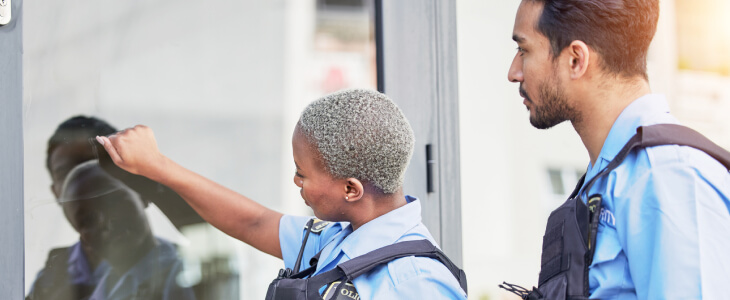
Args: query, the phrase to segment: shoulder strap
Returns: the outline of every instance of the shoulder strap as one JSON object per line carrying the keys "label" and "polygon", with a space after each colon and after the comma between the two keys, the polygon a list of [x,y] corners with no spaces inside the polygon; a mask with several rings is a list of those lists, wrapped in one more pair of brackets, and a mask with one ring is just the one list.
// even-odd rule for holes
{"label": "shoulder strap", "polygon": [[[608,165],[608,166],[591,179],[582,190],[589,191],[597,179],[609,173],[620,165],[623,161],[633,149],[665,145],[673,145],[688,146],[703,151],[725,166],[730,172],[730,152],[717,145],[707,138],[698,132],[692,129],[681,125],[673,124],[658,124],[654,125],[637,127],[637,132],[624,146]],[[587,265],[591,265],[595,248],[595,236],[597,232],[598,221],[596,217],[600,214],[595,212],[590,219],[589,238],[588,244],[589,250],[587,254],[586,261]],[[598,199],[593,211],[600,212],[601,206],[601,198],[587,195],[589,198],[589,206],[591,200]]]}
{"label": "shoulder strap", "polygon": [[701,150],[709,155],[725,166],[730,172],[730,153],[693,129],[681,125],[673,124],[655,124],[657,125],[644,126],[637,128],[637,132],[625,145],[605,169],[592,178],[586,185],[585,191],[589,191],[595,180],[606,174],[607,174],[620,165],[623,161],[633,149],[664,145],[674,145],[687,146]]}
{"label": "shoulder strap", "polygon": [[576,185],[573,191],[568,198],[570,199],[574,198],[578,195],[585,180],[586,174],[585,172],[580,178],[576,184]]}
{"label": "shoulder strap", "polygon": [[698,132],[690,128],[681,125],[671,124],[659,124],[651,126],[639,127],[636,134],[640,136],[642,147],[647,147],[670,144],[689,146],[703,151],[725,166],[730,172],[730,152],[719,146]]}
{"label": "shoulder strap", "polygon": [[292,276],[292,278],[303,278],[310,275],[315,269],[318,261],[321,254],[324,249],[324,247],[310,259],[309,264],[310,267],[300,272],[299,270],[300,268],[303,255],[308,238],[311,233],[317,234],[321,232],[330,222],[320,220],[316,218],[311,218],[306,224],[304,228],[306,231],[295,264],[294,269],[289,272],[285,270],[281,270],[279,276]]}
{"label": "shoulder strap", "polygon": [[313,226],[312,226],[315,221],[315,218],[312,218],[306,223],[305,228],[306,231],[297,258],[295,262],[294,268],[292,273],[294,274],[299,273],[301,262],[307,241],[310,234],[313,230],[312,231]]}
{"label": "shoulder strap", "polygon": [[446,266],[459,283],[462,289],[467,293],[467,284],[465,272],[460,269],[441,251],[429,241],[423,240],[405,241],[383,247],[354,258],[340,264],[334,269],[313,277],[310,279],[315,286],[324,284],[344,277],[350,281],[359,276],[368,272],[374,268],[382,264],[387,263],[395,259],[411,256],[426,257],[437,259]]}

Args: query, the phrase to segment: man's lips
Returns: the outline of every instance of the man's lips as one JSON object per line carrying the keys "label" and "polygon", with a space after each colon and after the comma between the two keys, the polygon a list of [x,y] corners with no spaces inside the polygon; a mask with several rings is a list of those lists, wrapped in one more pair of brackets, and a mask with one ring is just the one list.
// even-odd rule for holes
{"label": "man's lips", "polygon": [[530,102],[531,104],[532,100],[530,98],[521,86],[520,86],[518,90],[519,91],[519,95],[524,99],[523,103]]}

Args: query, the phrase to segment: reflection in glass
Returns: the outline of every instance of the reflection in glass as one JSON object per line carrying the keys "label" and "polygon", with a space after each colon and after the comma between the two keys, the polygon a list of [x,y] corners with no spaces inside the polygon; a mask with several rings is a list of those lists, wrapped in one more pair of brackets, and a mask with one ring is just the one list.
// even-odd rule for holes
{"label": "reflection in glass", "polygon": [[150,203],[141,199],[136,193],[101,169],[87,139],[101,134],[106,135],[114,133],[116,129],[104,121],[93,117],[76,116],[61,123],[48,141],[46,165],[52,180],[51,189],[59,204],[67,221],[79,235],[77,242],[70,246],[51,250],[43,268],[38,274],[26,299],[124,299],[130,296],[164,299],[195,299],[190,288],[180,288],[175,279],[182,266],[175,249],[169,242],[153,237],[144,208]]}
{"label": "reflection in glass", "polygon": [[[101,0],[93,2],[76,3],[39,0],[24,3],[24,102],[26,290],[29,295],[40,271],[45,270],[52,257],[70,257],[51,249],[87,249],[64,212],[67,206],[86,211],[94,205],[81,202],[61,206],[57,200],[67,173],[77,165],[96,157],[85,143],[70,145],[57,153],[59,166],[45,166],[53,151],[47,152],[48,140],[59,123],[78,115],[97,116],[123,128],[142,123],[153,127],[160,137],[159,146],[169,156],[185,166],[239,192],[243,191],[266,206],[291,214],[308,214],[308,208],[301,203],[297,189],[291,185],[291,129],[304,106],[320,96],[344,88],[376,88],[372,1],[334,1],[312,0],[290,1],[217,0],[184,3],[167,1],[138,2]],[[183,220],[153,197],[142,197],[142,201],[151,201],[143,211],[153,236],[169,242],[181,259],[180,272],[174,280],[180,288],[190,288],[198,299],[262,299],[271,280],[282,263],[228,237],[206,223]],[[87,274],[92,287],[101,281],[99,267],[109,261],[90,249],[87,258],[91,265]],[[99,213],[84,214],[84,222],[101,222]]]}
{"label": "reflection in glass", "polygon": [[80,241],[71,247],[52,250],[45,268],[41,270],[27,299],[195,299],[192,289],[178,286],[176,278],[183,265],[172,243],[153,236],[144,209],[148,205],[135,192],[103,171],[95,159],[74,166],[65,179],[59,197],[59,202],[68,221],[80,236]]}

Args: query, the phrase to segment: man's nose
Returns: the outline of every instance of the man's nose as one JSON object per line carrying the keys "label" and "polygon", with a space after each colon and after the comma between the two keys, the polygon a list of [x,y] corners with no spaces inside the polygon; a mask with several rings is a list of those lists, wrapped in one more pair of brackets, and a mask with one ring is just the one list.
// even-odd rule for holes
{"label": "man's nose", "polygon": [[508,72],[508,80],[511,82],[523,82],[522,62],[519,57],[519,53],[515,55],[515,56]]}

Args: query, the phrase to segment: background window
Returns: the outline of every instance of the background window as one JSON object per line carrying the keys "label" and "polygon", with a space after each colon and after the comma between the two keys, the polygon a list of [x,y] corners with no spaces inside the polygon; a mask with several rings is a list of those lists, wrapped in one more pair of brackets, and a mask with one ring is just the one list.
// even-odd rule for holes
{"label": "background window", "polygon": [[730,19],[728,15],[730,11],[730,2],[723,0],[676,0],[676,17],[678,54],[679,69],[705,71],[730,76],[730,30]]}

